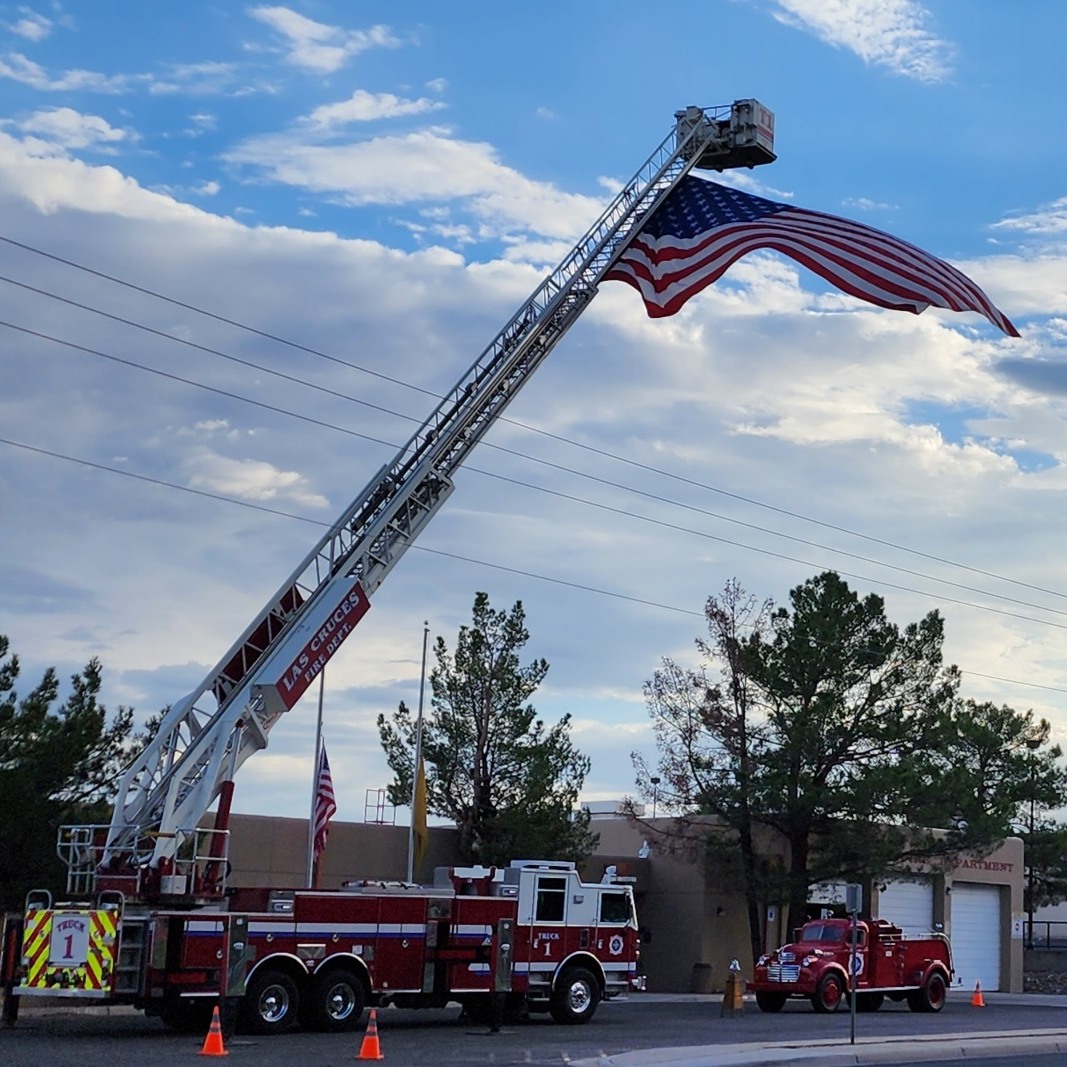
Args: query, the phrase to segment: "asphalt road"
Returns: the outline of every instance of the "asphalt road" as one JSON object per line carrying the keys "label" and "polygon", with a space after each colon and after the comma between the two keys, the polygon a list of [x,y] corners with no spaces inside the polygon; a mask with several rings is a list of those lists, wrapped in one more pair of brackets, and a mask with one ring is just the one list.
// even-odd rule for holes
{"label": "asphalt road", "polygon": [[[857,1015],[857,1046],[851,1046],[849,1014],[816,1015],[805,1002],[790,1003],[780,1015],[765,1015],[748,1002],[743,1017],[721,1017],[719,997],[633,996],[628,1002],[603,1004],[591,1024],[575,1027],[559,1026],[543,1018],[494,1033],[459,1021],[458,1010],[416,1012],[391,1009],[378,1011],[379,1044],[384,1058],[395,1067],[447,1067],[451,1065],[556,1065],[581,1061],[632,1067],[656,1064],[819,1062],[847,1056],[848,1062],[915,1063],[952,1057],[966,1043],[984,1042],[990,1055],[1009,1047],[1013,1063],[1033,1045],[1032,1035],[1048,1035],[1029,1051],[1046,1051],[1057,1029],[1067,1049],[1067,998],[987,995],[985,1008],[971,1008],[968,997],[958,993],[938,1015],[915,1015],[900,1005],[887,1004],[879,1013]],[[130,1009],[23,1010],[16,1028],[0,1030],[0,1063],[7,1067],[66,1065],[81,1067],[164,1067],[199,1055],[206,1035],[175,1034]],[[319,1067],[353,1063],[361,1052],[364,1030],[344,1035],[299,1033],[270,1038],[237,1035],[226,1041],[227,1064],[243,1062],[261,1067],[291,1067],[302,1062]]]}

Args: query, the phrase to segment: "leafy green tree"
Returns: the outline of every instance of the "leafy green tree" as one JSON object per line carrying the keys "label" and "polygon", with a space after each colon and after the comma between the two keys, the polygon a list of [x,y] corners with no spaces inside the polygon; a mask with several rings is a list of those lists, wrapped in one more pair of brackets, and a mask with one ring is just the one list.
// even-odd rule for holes
{"label": "leafy green tree", "polygon": [[[460,851],[466,863],[501,864],[519,856],[579,860],[591,854],[597,840],[589,831],[589,814],[577,812],[577,798],[591,763],[571,743],[569,714],[549,728],[528,701],[547,673],[548,663],[541,658],[521,667],[518,655],[529,639],[522,602],[516,602],[510,613],[493,611],[485,592],[475,595],[471,625],[460,627],[454,655],[439,636],[434,645],[436,664],[430,675],[432,701],[423,723],[422,751],[426,767],[428,812],[454,821],[460,833]],[[402,702],[392,719],[380,714],[378,724],[382,745],[395,778],[388,789],[391,803],[409,804],[412,794],[417,723],[410,709]]]}
{"label": "leafy green tree", "polygon": [[935,738],[935,744],[913,760],[909,819],[919,824],[949,828],[945,847],[955,851],[979,849],[1014,833],[1029,831],[1030,814],[1043,814],[1063,806],[1067,795],[1067,774],[1060,765],[1061,747],[1049,744],[1050,725],[1045,719],[1035,719],[1031,711],[1019,712],[1007,706],[964,700],[956,704]]}
{"label": "leafy green tree", "polygon": [[951,852],[984,850],[1009,835],[1022,836],[1027,874],[1024,909],[1029,912],[1067,898],[1067,827],[1051,815],[1067,806],[1067,773],[1061,763],[1062,747],[1050,743],[1051,726],[1046,719],[1036,719],[1031,711],[1019,712],[1007,706],[969,700],[958,703],[937,746],[914,763],[910,818],[923,824],[947,826],[950,832],[937,840],[941,850]]}
{"label": "leafy green tree", "polygon": [[[662,767],[675,792],[723,820],[754,848],[754,830],[762,826],[776,831],[789,845],[784,874],[791,921],[804,915],[809,885],[829,878],[862,880],[883,869],[913,835],[898,824],[911,780],[906,771],[912,753],[923,750],[952,708],[958,685],[958,671],[942,662],[943,623],[936,611],[902,629],[887,620],[883,599],[873,594],[861,599],[835,572],[825,572],[790,591],[791,608],[761,605],[742,627],[723,636],[719,602],[709,600],[709,624],[714,639],[701,649],[725,666],[725,683],[709,687],[700,676],[680,672],[669,662],[646,687],[651,713],[662,725],[656,729]],[[687,687],[694,713],[679,717],[672,700]],[[700,768],[700,779],[686,783],[686,761]],[[741,603],[741,594],[728,588],[725,603]],[[688,749],[700,755],[677,761],[677,753]]]}
{"label": "leafy green tree", "polygon": [[133,712],[121,706],[109,724],[106,709],[98,700],[101,683],[101,665],[95,658],[71,679],[71,692],[61,704],[59,678],[51,667],[32,690],[20,698],[15,689],[20,673],[18,657],[9,653],[9,638],[0,634],[0,809],[5,814],[0,824],[0,907],[19,908],[29,888],[48,888],[59,894],[65,890],[65,872],[55,854],[57,827],[66,823],[106,821],[110,814],[108,802],[119,772],[129,759]]}
{"label": "leafy green tree", "polygon": [[[762,951],[762,911],[777,887],[767,882],[774,872],[761,859],[756,839],[758,820],[753,811],[753,773],[767,753],[768,738],[754,703],[755,695],[740,662],[744,641],[767,631],[773,605],[747,594],[735,579],[727,583],[720,597],[709,597],[705,606],[709,637],[695,639],[702,663],[695,671],[666,658],[644,689],[660,756],[654,771],[638,752],[631,755],[644,794],[662,796],[664,809],[675,816],[668,832],[646,825],[648,836],[666,850],[692,849],[705,841],[716,869],[736,872],[744,888],[753,959]],[[688,813],[717,816],[717,823],[709,827],[705,819],[689,820]],[[652,776],[660,777],[663,791],[650,784]],[[719,667],[717,680],[710,672],[716,663]]]}

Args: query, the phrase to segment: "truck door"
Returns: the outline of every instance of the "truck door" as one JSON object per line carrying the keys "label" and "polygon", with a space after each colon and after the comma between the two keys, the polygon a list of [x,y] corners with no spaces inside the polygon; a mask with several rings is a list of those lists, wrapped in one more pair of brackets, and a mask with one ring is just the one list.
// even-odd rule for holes
{"label": "truck door", "polygon": [[598,904],[595,952],[604,967],[606,982],[613,991],[626,991],[630,977],[636,970],[635,962],[637,942],[636,918],[631,895],[624,890],[614,891],[602,890],[597,897]]}
{"label": "truck door", "polygon": [[567,898],[568,880],[565,875],[542,874],[537,877],[534,899],[534,915],[530,932],[531,944],[530,958],[531,969],[550,970],[562,960],[565,951],[564,936],[567,918]]}

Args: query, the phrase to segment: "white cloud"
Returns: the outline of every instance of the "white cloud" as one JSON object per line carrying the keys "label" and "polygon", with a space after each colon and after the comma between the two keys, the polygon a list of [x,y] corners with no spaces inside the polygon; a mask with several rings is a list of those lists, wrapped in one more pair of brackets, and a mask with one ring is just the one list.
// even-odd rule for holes
{"label": "white cloud", "polygon": [[206,180],[187,186],[174,186],[168,185],[155,187],[155,191],[177,198],[192,198],[215,197],[221,190],[221,184],[217,181]]}
{"label": "white cloud", "polygon": [[20,11],[20,16],[15,22],[6,24],[11,32],[35,43],[44,40],[51,34],[54,24],[50,19],[27,7],[22,7]]}
{"label": "white cloud", "polygon": [[286,39],[286,60],[293,65],[321,73],[332,73],[344,66],[349,59],[369,49],[379,47],[397,47],[400,42],[385,25],[376,25],[366,30],[347,30],[317,22],[283,6],[262,6],[249,9],[250,16],[269,26]]}
{"label": "white cloud", "polygon": [[251,459],[233,459],[206,451],[189,458],[186,464],[189,487],[256,502],[273,502],[288,501],[301,506],[316,508],[325,506],[328,502],[323,495],[310,489],[307,479],[295,471],[282,470],[267,462]]}
{"label": "white cloud", "polygon": [[127,92],[133,82],[146,80],[140,76],[118,75],[110,76],[87,70],[69,70],[56,77],[51,76],[38,64],[20,53],[9,53],[0,59],[0,77],[7,78],[41,91],[53,92],[82,91],[114,94]]}
{"label": "white cloud", "polygon": [[228,161],[260,168],[272,180],[318,192],[329,192],[352,204],[401,204],[465,199],[469,210],[488,228],[487,234],[528,227],[545,236],[570,238],[581,232],[603,207],[593,198],[562,192],[549,184],[532,180],[500,162],[494,149],[488,144],[455,140],[442,130],[426,130],[335,146],[310,143],[293,133],[249,139],[226,154]]}
{"label": "white cloud", "polygon": [[995,230],[1014,231],[1024,234],[1043,235],[1067,233],[1067,197],[1063,197],[1043,206],[1036,212],[1016,215],[994,223],[991,228]]}
{"label": "white cloud", "polygon": [[124,216],[146,218],[188,217],[196,213],[196,209],[144,189],[133,180],[112,167],[93,167],[79,160],[40,158],[43,154],[39,145],[24,144],[0,131],[0,172],[3,176],[2,184],[9,196],[22,198],[36,210],[48,214],[69,209],[104,214],[120,213]]}
{"label": "white cloud", "polygon": [[877,201],[864,197],[857,198],[846,198],[843,202],[844,206],[858,209],[862,211],[883,211],[896,210],[898,205]]}
{"label": "white cloud", "polygon": [[244,95],[251,92],[269,92],[269,86],[260,86],[257,90],[246,87],[234,88],[238,72],[237,65],[227,62],[205,61],[197,63],[168,65],[166,77],[145,77],[149,93],[153,95],[216,95],[226,93],[233,95]]}
{"label": "white cloud", "polygon": [[773,0],[778,9],[774,15],[779,21],[811,32],[826,43],[852,51],[869,64],[884,67],[896,74],[927,83],[944,82],[951,74],[954,48],[927,28],[930,15],[927,9],[915,0]]}
{"label": "white cloud", "polygon": [[442,102],[423,97],[414,100],[401,98],[389,93],[380,94],[372,93],[360,89],[355,91],[348,100],[318,107],[310,115],[307,120],[310,124],[321,127],[332,127],[353,122],[365,122],[414,115],[439,110],[447,105]]}
{"label": "white cloud", "polygon": [[136,135],[127,130],[116,129],[100,116],[83,114],[70,108],[63,107],[44,111],[38,111],[17,125],[25,132],[45,139],[64,149],[71,150],[88,148],[99,149],[137,139]]}

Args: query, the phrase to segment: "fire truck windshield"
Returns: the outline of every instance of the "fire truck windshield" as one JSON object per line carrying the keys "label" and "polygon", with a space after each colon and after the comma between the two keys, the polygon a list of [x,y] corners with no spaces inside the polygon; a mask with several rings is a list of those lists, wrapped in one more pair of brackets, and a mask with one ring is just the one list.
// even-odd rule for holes
{"label": "fire truck windshield", "polygon": [[843,941],[847,932],[843,926],[826,924],[816,922],[807,924],[802,929],[799,941],[804,943],[813,942],[828,942],[839,943]]}

